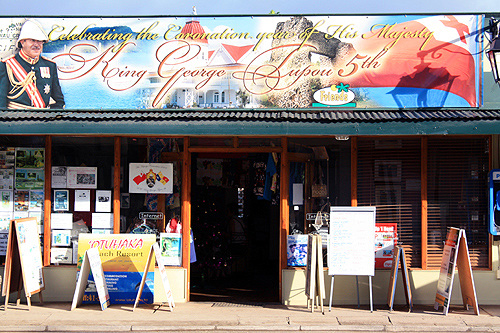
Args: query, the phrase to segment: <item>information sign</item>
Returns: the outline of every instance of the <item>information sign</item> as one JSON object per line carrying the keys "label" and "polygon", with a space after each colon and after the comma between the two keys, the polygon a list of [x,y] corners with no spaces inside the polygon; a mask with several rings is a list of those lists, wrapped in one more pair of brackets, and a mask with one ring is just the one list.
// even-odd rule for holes
{"label": "information sign", "polygon": [[36,217],[11,220],[7,245],[4,274],[4,283],[2,287],[2,296],[5,296],[5,310],[7,306],[10,292],[18,292],[18,297],[24,283],[24,287],[29,308],[31,305],[31,296],[36,293],[40,293],[40,301],[43,302],[41,292],[45,287],[43,273],[43,266],[37,220]]}

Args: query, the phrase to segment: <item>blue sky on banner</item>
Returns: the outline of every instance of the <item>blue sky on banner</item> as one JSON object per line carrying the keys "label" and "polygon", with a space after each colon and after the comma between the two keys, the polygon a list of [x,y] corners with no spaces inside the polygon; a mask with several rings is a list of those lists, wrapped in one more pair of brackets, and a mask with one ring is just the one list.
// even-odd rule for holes
{"label": "blue sky on banner", "polygon": [[198,15],[210,15],[267,14],[272,10],[281,14],[336,14],[419,13],[469,13],[500,12],[500,6],[498,0],[481,0],[477,1],[463,0],[410,0],[386,1],[358,0],[349,4],[349,2],[329,1],[322,0],[311,2],[300,0],[276,1],[262,0],[245,1],[239,0],[187,1],[167,0],[150,0],[141,2],[136,0],[48,0],[44,1],[34,0],[0,0],[0,15],[79,15],[88,16],[101,15],[105,16],[124,15],[140,16],[145,15],[192,15],[192,6],[196,6]]}

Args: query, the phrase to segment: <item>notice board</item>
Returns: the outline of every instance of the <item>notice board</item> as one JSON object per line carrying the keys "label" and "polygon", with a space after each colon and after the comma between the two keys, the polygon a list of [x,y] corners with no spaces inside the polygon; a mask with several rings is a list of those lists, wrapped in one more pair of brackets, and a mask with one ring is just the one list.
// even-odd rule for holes
{"label": "notice board", "polygon": [[375,234],[375,228],[376,208],[370,206],[366,207],[330,207],[330,232],[328,244],[328,265],[329,275],[359,275],[374,276],[375,268],[375,246],[374,242]]}

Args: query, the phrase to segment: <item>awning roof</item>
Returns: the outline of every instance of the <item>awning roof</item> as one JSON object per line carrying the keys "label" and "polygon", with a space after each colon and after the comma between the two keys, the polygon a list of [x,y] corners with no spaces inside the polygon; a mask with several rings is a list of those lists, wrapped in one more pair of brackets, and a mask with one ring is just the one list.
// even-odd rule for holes
{"label": "awning roof", "polygon": [[375,111],[299,110],[247,109],[165,109],[159,110],[106,111],[52,110],[23,111],[15,110],[0,111],[0,134],[75,134],[130,135],[296,135],[381,135],[458,134],[500,134],[500,110],[407,110],[389,111],[385,110]]}

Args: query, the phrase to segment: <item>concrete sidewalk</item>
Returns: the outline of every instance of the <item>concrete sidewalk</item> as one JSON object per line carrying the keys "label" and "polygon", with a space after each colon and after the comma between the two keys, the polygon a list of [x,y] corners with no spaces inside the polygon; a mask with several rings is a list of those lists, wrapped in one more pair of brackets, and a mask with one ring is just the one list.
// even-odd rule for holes
{"label": "concrete sidewalk", "polygon": [[406,306],[396,306],[392,312],[384,305],[375,306],[371,313],[368,306],[356,307],[339,306],[333,307],[330,313],[327,306],[323,315],[319,309],[312,312],[305,307],[288,307],[277,303],[255,304],[216,303],[208,302],[178,303],[171,313],[168,305],[159,306],[142,304],[133,311],[133,305],[112,305],[102,312],[98,305],[83,305],[70,312],[71,303],[33,303],[30,310],[26,304],[17,305],[11,302],[5,312],[2,304],[0,312],[0,332],[117,332],[132,331],[136,332],[215,331],[231,331],[235,332],[254,331],[281,332],[296,331],[375,332],[500,332],[500,306],[481,306],[479,316],[453,305],[446,317],[431,306],[415,306],[411,313]]}

